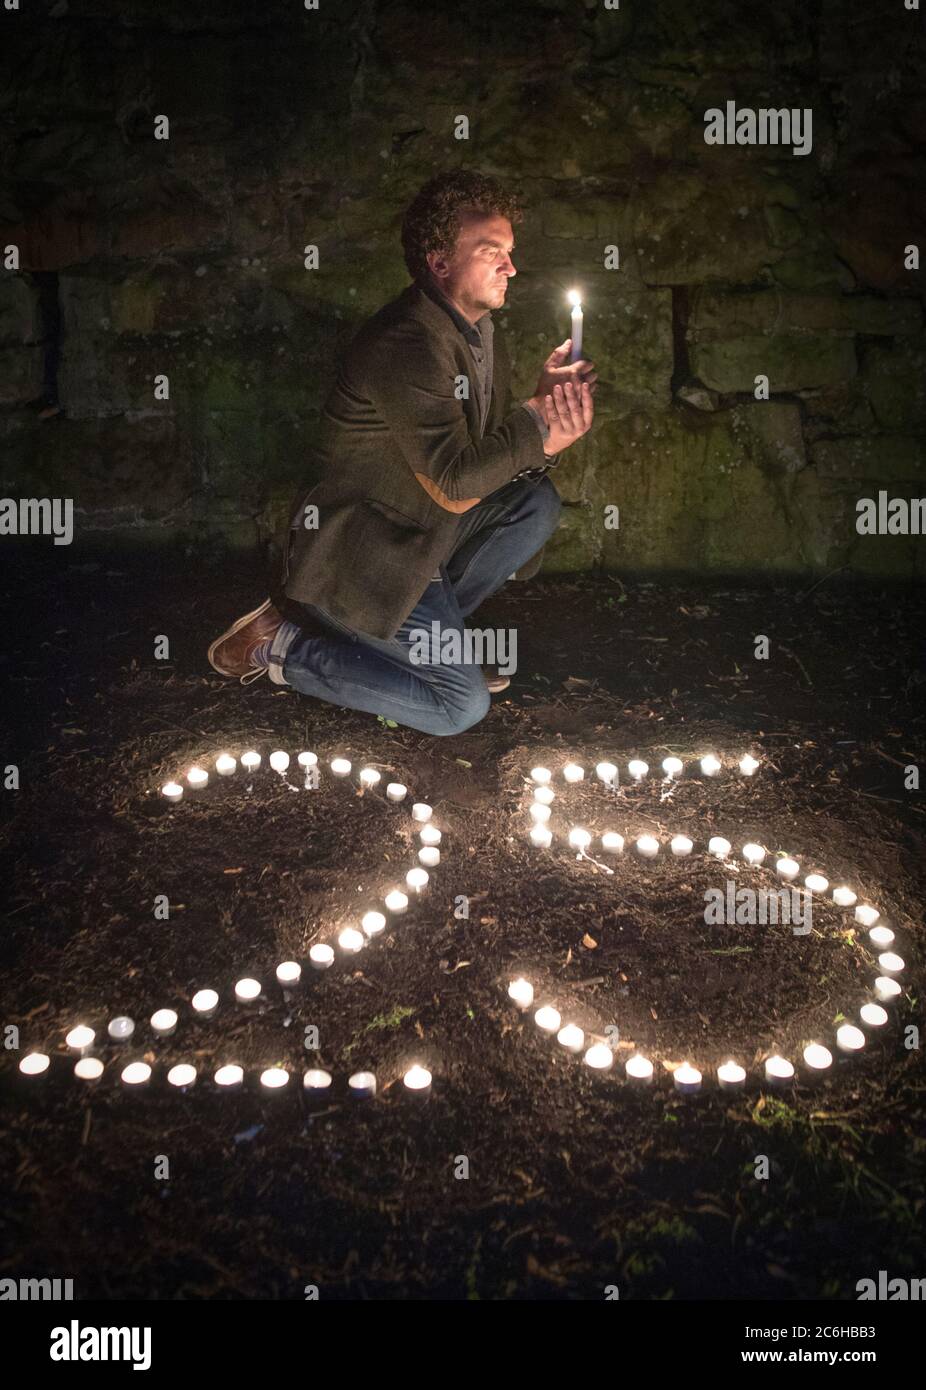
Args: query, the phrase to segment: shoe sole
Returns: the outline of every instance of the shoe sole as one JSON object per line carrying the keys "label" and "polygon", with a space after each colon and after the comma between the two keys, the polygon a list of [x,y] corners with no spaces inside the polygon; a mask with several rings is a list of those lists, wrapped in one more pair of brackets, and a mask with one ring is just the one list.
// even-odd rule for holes
{"label": "shoe sole", "polygon": [[218,638],[208,647],[207,658],[213,669],[224,676],[234,676],[239,673],[224,668],[214,659],[214,655],[221,644],[237,633],[246,625],[268,609],[272,605],[269,597],[257,608],[246,614],[237,620]]}
{"label": "shoe sole", "polygon": [[490,693],[499,693],[510,686],[510,679],[506,677],[493,677],[486,680],[487,687]]}

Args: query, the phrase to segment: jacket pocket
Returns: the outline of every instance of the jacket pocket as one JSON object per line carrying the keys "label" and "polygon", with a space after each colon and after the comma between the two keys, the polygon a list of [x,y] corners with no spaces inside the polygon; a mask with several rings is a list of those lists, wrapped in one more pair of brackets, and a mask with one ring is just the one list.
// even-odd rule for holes
{"label": "jacket pocket", "polygon": [[377,499],[368,498],[364,500],[363,505],[397,527],[420,533],[424,533],[429,529],[425,523],[392,506]]}

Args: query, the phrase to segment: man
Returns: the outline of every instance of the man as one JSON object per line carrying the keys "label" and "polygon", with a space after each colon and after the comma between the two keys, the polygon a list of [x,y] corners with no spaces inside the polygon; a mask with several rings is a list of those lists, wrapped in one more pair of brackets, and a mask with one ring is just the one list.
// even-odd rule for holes
{"label": "man", "polygon": [[503,305],[514,266],[512,224],[524,217],[516,199],[494,180],[472,171],[456,170],[431,178],[406,210],[402,231],[404,255],[413,283],[363,325],[350,345],[326,404],[317,451],[322,479],[296,503],[285,544],[279,594],[238,620],[209,647],[208,659],[216,671],[248,683],[263,674],[306,695],[383,716],[428,733],[449,736],[478,722],[489,709],[489,690],[507,686],[505,677],[488,681],[478,665],[421,662],[420,632],[460,633],[460,652],[466,617],[508,578],[534,561],[557,524],[562,502],[546,473],[561,453],[591,428],[596,374],[589,360],[568,364],[570,339],[556,348],[543,366],[534,396],[517,406],[510,401],[508,356],[490,314]]}

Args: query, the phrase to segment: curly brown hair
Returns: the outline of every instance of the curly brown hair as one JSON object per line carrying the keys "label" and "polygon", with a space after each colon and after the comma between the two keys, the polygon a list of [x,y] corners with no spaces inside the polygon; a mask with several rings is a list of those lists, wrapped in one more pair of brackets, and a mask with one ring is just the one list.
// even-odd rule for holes
{"label": "curly brown hair", "polygon": [[474,210],[484,215],[501,215],[514,224],[523,220],[523,212],[519,195],[505,188],[492,177],[467,169],[455,169],[435,175],[421,188],[404,214],[401,235],[405,262],[413,280],[421,282],[429,273],[426,257],[432,250],[447,255],[452,254],[460,229],[459,211],[464,208]]}

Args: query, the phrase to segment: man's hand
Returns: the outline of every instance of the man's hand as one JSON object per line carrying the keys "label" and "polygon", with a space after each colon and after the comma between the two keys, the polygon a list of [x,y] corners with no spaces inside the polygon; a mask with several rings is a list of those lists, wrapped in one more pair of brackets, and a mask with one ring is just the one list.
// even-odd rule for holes
{"label": "man's hand", "polygon": [[555,385],[551,394],[543,398],[545,419],[550,431],[549,437],[544,444],[544,453],[549,456],[557,454],[572,444],[590,430],[594,415],[593,388],[586,382],[579,386],[568,380],[564,386]]}
{"label": "man's hand", "polygon": [[555,348],[543,366],[534,395],[543,399],[551,393],[557,384],[563,386],[568,381],[573,381],[577,387],[584,381],[588,383],[594,393],[597,374],[594,369],[594,363],[584,358],[572,363],[568,361],[572,343],[571,338],[567,338],[562,344]]}

